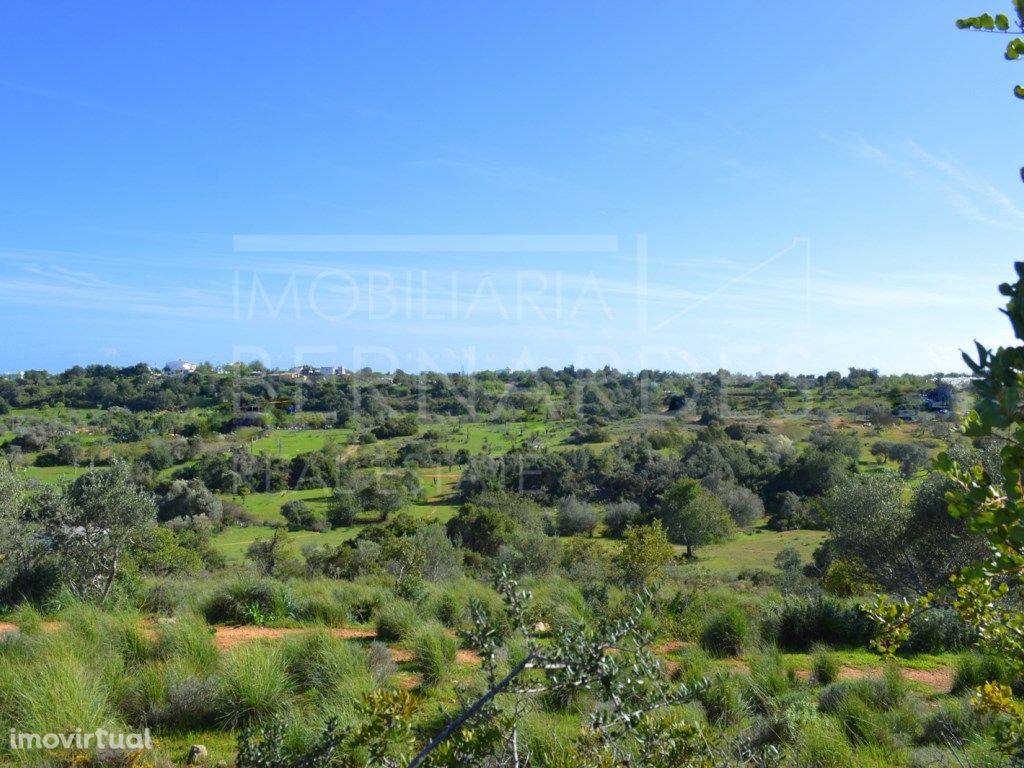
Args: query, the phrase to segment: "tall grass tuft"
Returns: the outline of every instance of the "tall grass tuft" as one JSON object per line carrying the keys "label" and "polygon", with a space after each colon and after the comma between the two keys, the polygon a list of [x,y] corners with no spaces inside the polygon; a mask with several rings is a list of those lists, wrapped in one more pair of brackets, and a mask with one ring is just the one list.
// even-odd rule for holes
{"label": "tall grass tuft", "polygon": [[207,622],[214,624],[223,623],[239,625],[262,625],[296,617],[297,607],[294,597],[286,585],[269,579],[239,580],[222,586],[208,598],[203,607],[203,612]]}
{"label": "tall grass tuft", "polygon": [[963,693],[989,682],[1010,683],[1012,676],[1008,666],[1001,658],[970,651],[959,655],[956,660],[952,693],[956,694]]}
{"label": "tall grass tuft", "polygon": [[71,732],[78,728],[89,730],[110,726],[116,722],[102,674],[97,674],[94,659],[82,653],[74,638],[55,634],[50,637],[36,641],[16,665],[0,665],[0,720],[22,731],[38,733]]}
{"label": "tall grass tuft", "polygon": [[711,616],[704,626],[700,636],[700,646],[710,653],[719,656],[737,656],[741,654],[748,637],[749,628],[746,613],[738,606],[734,605],[722,609]]}
{"label": "tall grass tuft", "polygon": [[226,658],[216,705],[217,718],[224,726],[235,727],[264,722],[285,711],[289,689],[289,678],[283,655],[278,648],[258,643],[239,646]]}
{"label": "tall grass tuft", "polygon": [[457,656],[458,644],[443,628],[435,624],[427,624],[415,630],[410,640],[410,646],[414,655],[413,664],[415,670],[420,674],[424,685],[430,687],[436,686],[448,677]]}
{"label": "tall grass tuft", "polygon": [[855,764],[853,751],[847,738],[840,726],[834,721],[828,718],[814,718],[804,724],[797,738],[794,750],[794,765],[800,768],[846,768]]}
{"label": "tall grass tuft", "polygon": [[384,642],[397,642],[409,638],[418,624],[422,622],[413,605],[404,601],[394,601],[379,612],[376,618],[376,630],[377,638]]}
{"label": "tall grass tuft", "polygon": [[816,645],[812,650],[811,670],[814,681],[818,685],[825,686],[830,684],[837,679],[841,667],[839,657],[826,645]]}
{"label": "tall grass tuft", "polygon": [[312,691],[325,699],[339,694],[348,699],[354,699],[375,688],[375,681],[369,667],[366,652],[355,644],[332,636],[324,631],[315,631],[286,638],[281,645],[281,652],[291,687],[300,692]]}
{"label": "tall grass tuft", "polygon": [[218,670],[220,663],[220,654],[217,648],[213,631],[200,616],[186,615],[174,622],[161,625],[157,633],[153,646],[153,656],[166,661],[173,660],[196,676],[207,677],[214,675]]}

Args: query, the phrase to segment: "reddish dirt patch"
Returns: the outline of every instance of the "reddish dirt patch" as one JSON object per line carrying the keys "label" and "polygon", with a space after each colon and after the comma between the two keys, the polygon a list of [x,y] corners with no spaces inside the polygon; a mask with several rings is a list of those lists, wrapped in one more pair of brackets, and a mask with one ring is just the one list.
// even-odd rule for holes
{"label": "reddish dirt patch", "polygon": [[[280,628],[245,626],[236,627],[217,627],[215,631],[215,640],[218,648],[222,650],[233,648],[243,643],[263,639],[280,639],[287,636],[309,632],[308,628]],[[331,628],[326,631],[332,636],[344,639],[360,639],[371,638],[375,636],[373,631],[347,628]]]}
{"label": "reddish dirt patch", "polygon": [[[949,693],[952,687],[953,679],[953,669],[946,667],[932,670],[925,670],[902,668],[900,672],[904,680],[918,683],[939,693]],[[882,672],[881,668],[844,666],[839,669],[838,680],[858,680],[878,675]],[[811,671],[802,669],[795,672],[799,680],[808,680],[811,676]]]}
{"label": "reddish dirt patch", "polygon": [[482,660],[477,652],[470,650],[462,649],[457,652],[456,659],[457,663],[465,665],[476,665],[480,664]]}
{"label": "reddish dirt patch", "polygon": [[[0,636],[20,631],[18,625],[11,622],[0,622]],[[49,621],[41,623],[41,628],[45,631],[50,632],[58,630],[63,626],[63,622],[53,621]]]}
{"label": "reddish dirt patch", "polygon": [[410,651],[402,649],[389,648],[394,662],[401,663],[411,662],[414,657],[413,653]]}
{"label": "reddish dirt patch", "polygon": [[347,628],[332,628],[327,631],[333,636],[343,639],[368,639],[376,637],[374,630]]}
{"label": "reddish dirt patch", "polygon": [[694,647],[695,643],[688,641],[671,641],[652,648],[653,652],[660,655],[665,655],[687,648]]}
{"label": "reddish dirt patch", "polygon": [[930,670],[903,669],[902,672],[904,679],[922,684],[940,693],[948,693],[952,690],[954,673],[953,669],[948,667],[944,667],[936,669]]}
{"label": "reddish dirt patch", "polygon": [[[948,693],[952,687],[953,671],[949,668],[941,668],[933,670],[925,670],[901,668],[900,672],[904,680],[920,683],[940,693]],[[840,670],[838,676],[840,680],[856,680],[881,674],[881,668],[866,668],[843,666]]]}
{"label": "reddish dirt patch", "polygon": [[241,626],[237,627],[218,627],[215,632],[215,641],[218,648],[222,650],[226,650],[251,641],[266,639],[279,639],[288,635],[297,634],[303,630],[295,628],[275,628],[248,626]]}
{"label": "reddish dirt patch", "polygon": [[398,681],[400,687],[406,690],[410,690],[415,688],[420,684],[420,680],[418,676],[414,674],[407,673],[399,676]]}

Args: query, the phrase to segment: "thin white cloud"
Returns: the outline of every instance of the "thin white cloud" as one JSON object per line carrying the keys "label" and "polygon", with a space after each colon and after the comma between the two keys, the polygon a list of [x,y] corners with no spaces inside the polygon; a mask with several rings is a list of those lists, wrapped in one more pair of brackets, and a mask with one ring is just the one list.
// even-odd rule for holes
{"label": "thin white cloud", "polygon": [[861,136],[853,134],[846,140],[822,134],[824,138],[892,173],[901,177],[941,200],[958,214],[978,223],[997,228],[1024,232],[1024,210],[1013,203],[1011,199],[989,181],[966,170],[953,158],[942,158],[911,141],[886,149],[871,143]]}

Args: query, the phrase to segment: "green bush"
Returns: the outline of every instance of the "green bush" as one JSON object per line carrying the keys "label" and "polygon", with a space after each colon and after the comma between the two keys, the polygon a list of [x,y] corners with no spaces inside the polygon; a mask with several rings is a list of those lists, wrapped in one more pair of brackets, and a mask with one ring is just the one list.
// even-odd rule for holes
{"label": "green bush", "polygon": [[874,635],[875,627],[857,606],[844,604],[832,598],[820,597],[815,599],[795,598],[786,601],[779,612],[762,626],[762,633],[767,641],[776,642],[783,650],[799,652],[806,651],[818,642],[835,647],[864,646]]}
{"label": "green bush", "polygon": [[370,622],[377,613],[394,598],[392,594],[382,586],[357,582],[340,582],[334,591],[334,597],[341,605],[346,606],[348,613],[353,621],[360,623]]}
{"label": "green bush", "polygon": [[416,626],[422,621],[416,612],[415,607],[405,601],[394,601],[389,605],[385,606],[376,617],[376,634],[378,639],[384,642],[398,642],[410,637]]}
{"label": "green bush", "polygon": [[219,669],[220,657],[212,628],[199,616],[189,615],[181,617],[176,621],[165,623],[160,625],[153,643],[153,656],[159,660],[173,661],[197,675],[205,677],[214,675]]}
{"label": "green bush", "polygon": [[334,637],[323,630],[287,637],[281,645],[281,652],[291,687],[298,692],[315,691],[320,697],[329,698],[344,690],[346,700],[356,700],[364,693],[373,689],[374,681],[368,666],[367,655],[362,649],[351,643]]}
{"label": "green bush", "polygon": [[73,731],[77,728],[87,731],[109,726],[114,722],[104,670],[96,664],[111,664],[111,659],[97,659],[95,655],[98,649],[62,632],[40,638],[26,647],[23,655],[15,664],[6,659],[0,666],[0,721],[23,732],[44,733]]}
{"label": "green bush", "polygon": [[924,721],[922,731],[918,739],[918,743],[944,745],[951,743],[962,743],[968,741],[980,732],[983,726],[984,716],[969,698],[942,702],[940,706],[929,714]]}
{"label": "green bush", "polygon": [[937,608],[913,616],[910,622],[911,634],[909,640],[900,649],[907,653],[940,653],[961,651],[968,647],[973,640],[973,631],[962,619],[957,611],[951,608]]}
{"label": "green bush", "polygon": [[853,751],[843,731],[835,721],[827,718],[814,718],[804,724],[798,735],[794,749],[794,764],[800,768],[847,768],[855,764]]}
{"label": "green bush", "polygon": [[348,594],[337,589],[337,583],[326,580],[311,580],[297,583],[294,588],[295,612],[296,618],[329,626],[342,626],[350,622],[351,618],[350,604]]}
{"label": "green bush", "polygon": [[458,642],[441,627],[433,623],[417,628],[410,639],[409,645],[413,653],[413,668],[420,674],[424,685],[430,687],[438,685],[448,677],[457,656]]}
{"label": "green bush", "polygon": [[749,660],[749,675],[747,679],[747,699],[751,706],[762,714],[771,714],[778,708],[778,704],[789,692],[795,680],[795,673],[787,667],[781,654],[775,650],[754,654]]}
{"label": "green bush", "polygon": [[[701,689],[698,695],[698,699],[703,707],[708,721],[720,727],[727,727],[736,725],[742,721],[747,712],[742,689],[739,680],[732,674],[718,676],[708,687]],[[688,679],[699,680],[703,675]]]}
{"label": "green bush", "polygon": [[740,654],[747,639],[749,629],[747,616],[739,606],[730,606],[719,611],[711,616],[703,628],[700,637],[700,646],[716,656],[736,656]]}
{"label": "green bush", "polygon": [[279,714],[285,709],[289,690],[289,678],[283,655],[279,649],[255,643],[241,646],[232,652],[226,660],[216,703],[217,719],[224,725],[232,728],[257,723],[262,723]]}
{"label": "green bush", "polygon": [[855,693],[865,700],[873,708],[880,711],[890,711],[900,706],[906,698],[909,688],[901,673],[899,667],[894,664],[889,664],[884,670],[882,676],[862,679],[853,683]]}
{"label": "green bush", "polygon": [[165,616],[172,616],[182,604],[181,585],[160,581],[148,589],[143,596],[140,604],[140,608],[143,612]]}
{"label": "green bush", "polygon": [[280,510],[282,515],[288,523],[288,528],[293,531],[302,530],[321,532],[327,531],[331,527],[324,513],[313,509],[302,499],[294,499],[284,503]]}
{"label": "green bush", "polygon": [[445,627],[456,628],[462,625],[468,610],[467,605],[459,594],[445,590],[433,596],[428,600],[430,613]]}
{"label": "green bush", "polygon": [[165,730],[189,731],[202,729],[217,717],[218,682],[215,678],[197,676],[188,671],[188,663],[182,664],[173,661],[151,664],[140,670],[126,682],[120,701],[120,709],[131,722],[138,726],[151,725]]}
{"label": "green bush", "polygon": [[882,747],[889,747],[892,742],[892,737],[881,714],[873,709],[864,699],[856,695],[850,695],[843,698],[839,703],[835,711],[834,716],[842,726],[847,736],[853,744]]}
{"label": "green bush", "polygon": [[988,682],[996,682],[1006,684],[1012,683],[1011,670],[1003,660],[994,656],[971,651],[959,655],[956,660],[952,693],[957,694],[971,690]]}
{"label": "green bush", "polygon": [[811,672],[816,683],[823,686],[828,685],[836,680],[841,666],[838,656],[826,646],[818,645],[812,649]]}
{"label": "green bush", "polygon": [[296,603],[288,588],[279,582],[266,579],[238,581],[221,587],[207,600],[203,608],[203,612],[207,622],[212,624],[261,625],[287,618],[296,618]]}

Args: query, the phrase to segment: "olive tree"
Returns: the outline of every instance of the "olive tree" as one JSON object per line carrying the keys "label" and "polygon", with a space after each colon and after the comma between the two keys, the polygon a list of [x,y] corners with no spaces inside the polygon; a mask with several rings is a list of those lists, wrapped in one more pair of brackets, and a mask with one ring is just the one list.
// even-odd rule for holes
{"label": "olive tree", "polygon": [[687,557],[692,557],[695,547],[722,541],[734,532],[734,524],[728,511],[719,499],[705,491],[698,481],[690,479],[681,479],[666,492],[659,508],[659,515],[673,543],[685,545]]}
{"label": "olive tree", "polygon": [[78,598],[102,601],[107,599],[126,557],[145,529],[156,522],[156,506],[152,495],[132,482],[131,468],[127,463],[117,461],[107,470],[93,470],[81,476],[64,489],[48,490],[37,497],[32,514],[33,522],[38,526],[40,539],[47,550],[55,556],[63,582]]}

